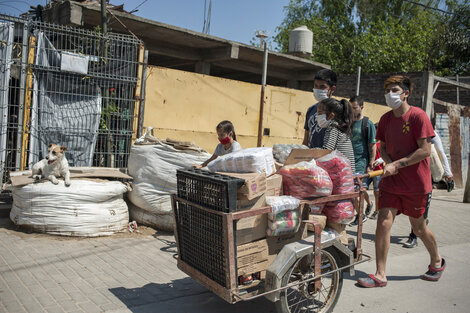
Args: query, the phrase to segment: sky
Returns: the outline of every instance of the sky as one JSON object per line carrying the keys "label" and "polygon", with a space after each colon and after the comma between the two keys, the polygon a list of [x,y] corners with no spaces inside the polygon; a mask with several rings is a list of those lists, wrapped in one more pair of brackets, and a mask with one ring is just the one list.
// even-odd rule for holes
{"label": "sky", "polygon": [[[284,17],[284,8],[290,0],[212,0],[212,7],[209,34],[229,40],[249,44],[254,37],[255,31],[260,30],[266,31],[270,37],[276,35],[275,28],[281,24]],[[110,3],[117,5],[124,3],[124,9],[129,12],[144,2],[134,14],[141,17],[192,30],[202,32],[204,23],[204,8],[205,0],[146,0],[110,0]],[[31,0],[0,0],[0,13],[16,16],[28,10],[30,5],[35,6],[39,4],[44,5],[50,1],[46,0],[39,1]],[[210,0],[206,0],[207,6]]]}

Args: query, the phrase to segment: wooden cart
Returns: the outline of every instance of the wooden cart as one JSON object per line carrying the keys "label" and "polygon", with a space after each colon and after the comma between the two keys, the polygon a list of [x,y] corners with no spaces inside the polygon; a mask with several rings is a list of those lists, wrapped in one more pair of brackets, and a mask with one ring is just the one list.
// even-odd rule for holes
{"label": "wooden cart", "polygon": [[[241,219],[261,215],[272,211],[269,206],[243,211],[226,213],[213,210],[177,196],[171,197],[176,222],[175,235],[178,251],[177,267],[229,303],[251,300],[263,296],[275,303],[278,312],[331,312],[337,301],[341,291],[344,270],[354,274],[354,266],[371,259],[362,252],[362,227],[364,189],[359,191],[342,195],[335,195],[301,202],[302,222],[297,233],[293,236],[295,241],[287,240],[284,245],[281,240],[282,249],[270,258],[269,262],[265,262],[265,271],[261,271],[261,275],[249,285],[240,285],[238,278],[240,274],[237,267],[237,224]],[[359,198],[360,212],[356,243],[356,248],[353,252],[336,239],[322,237],[320,224],[309,220],[310,205],[324,204],[328,202]],[[314,232],[306,232],[307,223],[314,224]]]}

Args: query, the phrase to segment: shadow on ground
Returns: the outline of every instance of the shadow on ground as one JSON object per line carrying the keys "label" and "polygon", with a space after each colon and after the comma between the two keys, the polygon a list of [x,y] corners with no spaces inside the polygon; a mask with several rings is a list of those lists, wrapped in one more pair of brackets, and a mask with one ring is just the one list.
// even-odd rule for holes
{"label": "shadow on ground", "polygon": [[[404,234],[403,236],[391,236],[390,242],[391,244],[395,244],[402,245],[406,238],[407,239],[408,238],[408,234]],[[362,235],[362,239],[365,240],[374,241],[375,239],[375,234],[374,234],[363,232]],[[357,232],[353,230],[346,229],[348,235],[354,237],[352,238],[356,238],[357,236]]]}
{"label": "shadow on ground", "polygon": [[[371,273],[362,272],[364,271],[355,270],[355,274],[356,275],[352,276],[350,274],[345,272],[342,277],[347,280],[357,281],[358,278],[366,277]],[[411,275],[413,276],[387,276],[387,280],[390,281],[403,281],[421,279],[421,276]]]}
{"label": "shadow on ground", "polygon": [[229,304],[214,294],[191,278],[188,277],[183,279],[175,280],[170,283],[151,283],[139,288],[132,288],[128,289],[123,287],[109,289],[109,291],[125,304],[130,311],[136,313],[158,312],[165,313],[179,312],[206,313],[217,313],[222,312],[226,313],[237,312],[259,312],[268,313],[275,312],[275,305],[263,298],[255,299],[251,301]]}

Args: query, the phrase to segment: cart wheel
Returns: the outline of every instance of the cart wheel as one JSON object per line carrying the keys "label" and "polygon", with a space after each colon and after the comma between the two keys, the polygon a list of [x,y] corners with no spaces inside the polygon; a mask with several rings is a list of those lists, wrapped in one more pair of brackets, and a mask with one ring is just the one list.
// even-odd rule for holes
{"label": "cart wheel", "polygon": [[[307,313],[324,313],[331,312],[336,304],[342,288],[343,280],[343,276],[341,271],[337,271],[321,278],[321,287],[319,291],[315,291],[314,285],[314,281],[309,282],[291,287],[281,292],[280,296],[280,300],[276,302],[276,308],[279,313],[294,313],[298,312]],[[305,280],[314,276],[314,266],[313,255],[310,255],[298,260],[284,276],[282,280],[282,287],[288,284]],[[337,263],[334,257],[334,252],[331,250],[329,251],[321,250],[321,262],[322,274],[338,269]]]}

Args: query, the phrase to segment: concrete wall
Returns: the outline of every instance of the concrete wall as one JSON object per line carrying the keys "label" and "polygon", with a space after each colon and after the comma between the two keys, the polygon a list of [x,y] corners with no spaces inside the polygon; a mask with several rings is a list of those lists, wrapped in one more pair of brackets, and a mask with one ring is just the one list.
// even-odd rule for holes
{"label": "concrete wall", "polygon": [[[193,73],[151,66],[148,70],[146,85],[146,99],[144,121],[144,128],[150,126],[155,129],[155,135],[160,138],[168,138],[194,142],[209,152],[213,151],[218,142],[215,128],[218,123],[225,119],[232,121],[237,135],[237,139],[244,148],[256,146],[257,140],[261,85],[254,84]],[[276,143],[301,143],[304,135],[305,112],[315,101],[311,92],[297,90],[280,87],[267,86],[265,91],[264,128],[269,128],[270,135],[263,137],[263,146],[271,146]],[[369,103],[365,103],[365,114],[369,116],[373,122],[377,122],[382,114],[388,111],[387,107]]]}

